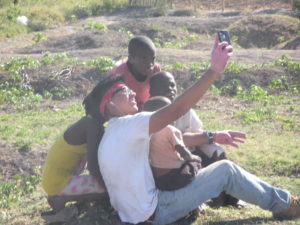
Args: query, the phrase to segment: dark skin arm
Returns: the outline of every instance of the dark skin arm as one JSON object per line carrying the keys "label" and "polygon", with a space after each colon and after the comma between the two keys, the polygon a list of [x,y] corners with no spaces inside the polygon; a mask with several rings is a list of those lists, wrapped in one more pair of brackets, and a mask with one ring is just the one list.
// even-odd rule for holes
{"label": "dark skin arm", "polygon": [[87,155],[88,169],[91,175],[95,177],[100,184],[104,184],[99,168],[98,161],[97,153],[99,144],[103,134],[103,129],[99,121],[100,120],[95,119],[91,117],[84,117],[68,128],[64,134],[64,137],[67,142],[72,145],[76,145],[87,144]]}
{"label": "dark skin arm", "polygon": [[185,146],[179,145],[175,145],[174,147],[177,152],[179,152],[179,153],[184,160],[187,161],[196,161],[201,162],[201,158],[199,156],[195,155],[192,154]]}
{"label": "dark skin arm", "polygon": [[86,143],[86,124],[88,120],[88,118],[86,117],[84,117],[72,125],[66,130],[64,134],[64,138],[66,141],[68,143],[72,145],[81,145]]}
{"label": "dark skin arm", "polygon": [[98,148],[100,141],[102,138],[104,131],[104,130],[100,123],[98,119],[91,118],[88,124],[87,131],[87,160],[88,164],[87,167],[91,175],[97,179],[98,183],[104,185],[104,182],[102,176],[100,172],[98,161]]}

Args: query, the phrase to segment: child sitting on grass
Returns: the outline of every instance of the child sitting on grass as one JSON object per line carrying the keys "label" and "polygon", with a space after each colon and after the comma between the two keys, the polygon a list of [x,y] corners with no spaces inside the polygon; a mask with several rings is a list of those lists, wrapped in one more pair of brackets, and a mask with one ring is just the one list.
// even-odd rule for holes
{"label": "child sitting on grass", "polygon": [[[108,89],[104,86],[99,85],[85,98],[83,103],[85,107],[86,115],[71,126],[59,136],[48,152],[42,175],[42,187],[48,195],[48,202],[53,210],[52,212],[43,214],[42,217],[49,222],[64,222],[76,215],[78,211],[76,207],[65,207],[66,203],[74,201],[78,203],[98,201],[107,199],[107,195],[98,164],[97,157],[97,150],[104,131],[102,124],[103,120],[100,116],[99,96]],[[86,161],[90,174],[83,175],[82,173],[86,165]],[[109,77],[111,83],[115,82],[114,76]]]}
{"label": "child sitting on grass", "polygon": [[110,73],[111,75],[116,74],[122,74],[125,84],[130,88],[136,93],[136,99],[138,106],[139,110],[141,110],[145,101],[149,98],[149,80],[151,76],[155,73],[160,71],[161,69],[159,64],[155,63],[156,49],[152,40],[145,36],[136,36],[130,40],[128,47],[128,58],[122,60],[117,63]]}
{"label": "child sitting on grass", "polygon": [[[174,126],[182,132],[185,145],[195,154],[201,157],[202,161],[201,163],[203,167],[205,167],[216,161],[227,158],[224,149],[215,143],[224,144],[228,144],[235,147],[238,147],[236,143],[232,142],[233,139],[238,142],[242,142],[244,141],[238,138],[245,138],[245,134],[240,132],[234,131],[225,131],[214,133],[214,134],[208,131],[203,131],[203,124],[193,109],[190,109],[189,111],[177,120],[175,121]],[[166,96],[169,100],[174,101],[177,95],[177,86],[174,77],[171,73],[164,71],[160,71],[152,76],[150,79],[150,97],[159,96]],[[238,207],[242,207],[242,205],[238,204],[238,199],[233,198],[223,193],[217,198],[213,199],[213,206],[229,205],[233,205]],[[233,136],[232,140],[228,137]],[[225,140],[231,140],[228,142]]]}
{"label": "child sitting on grass", "polygon": [[[182,136],[180,131],[176,127],[169,125],[152,135],[150,142],[150,162],[154,177],[155,181],[156,187],[161,190],[175,190],[185,186],[193,180],[198,171],[201,167],[201,158],[195,155],[191,154],[189,150],[187,150],[183,142]],[[157,110],[165,106],[170,104],[171,102],[168,98],[161,96],[151,98],[145,102],[144,107],[144,111],[152,112]]]}

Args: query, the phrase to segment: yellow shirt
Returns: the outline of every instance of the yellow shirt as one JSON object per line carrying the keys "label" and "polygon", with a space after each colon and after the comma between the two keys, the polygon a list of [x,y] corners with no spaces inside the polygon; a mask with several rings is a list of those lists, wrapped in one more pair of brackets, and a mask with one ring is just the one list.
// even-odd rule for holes
{"label": "yellow shirt", "polygon": [[72,176],[82,156],[87,153],[87,148],[86,144],[78,145],[71,145],[67,143],[64,139],[63,134],[59,136],[59,137],[54,144],[50,149],[48,153],[44,167],[42,178],[42,186],[45,191],[48,195],[55,195],[59,193],[67,184]]}

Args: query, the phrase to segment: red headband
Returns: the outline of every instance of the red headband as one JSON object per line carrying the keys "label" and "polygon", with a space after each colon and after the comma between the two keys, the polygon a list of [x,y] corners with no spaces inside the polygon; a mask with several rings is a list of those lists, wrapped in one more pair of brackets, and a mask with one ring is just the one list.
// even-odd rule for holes
{"label": "red headband", "polygon": [[100,101],[100,106],[99,111],[100,109],[100,113],[105,119],[105,107],[107,103],[111,98],[112,96],[115,92],[117,90],[121,88],[127,86],[123,83],[118,82],[118,83],[113,84],[106,92]]}

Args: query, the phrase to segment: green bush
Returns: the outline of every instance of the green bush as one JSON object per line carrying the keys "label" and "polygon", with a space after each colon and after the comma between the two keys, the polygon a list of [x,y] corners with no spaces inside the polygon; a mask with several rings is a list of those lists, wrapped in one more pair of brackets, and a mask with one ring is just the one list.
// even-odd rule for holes
{"label": "green bush", "polygon": [[292,4],[293,10],[295,10],[300,11],[300,0],[293,0],[293,6]]}
{"label": "green bush", "polygon": [[27,33],[28,29],[27,27],[21,24],[12,21],[8,21],[1,24],[0,25],[0,39],[13,37],[23,33]]}
{"label": "green bush", "polygon": [[108,32],[106,31],[108,30],[106,25],[100,22],[89,21],[85,26],[86,29],[96,30],[101,32],[102,33]]}
{"label": "green bush", "polygon": [[29,23],[28,21],[28,26],[31,31],[41,31],[49,28],[53,25],[62,23],[64,20],[64,16],[61,12],[57,11],[51,11],[51,9],[46,7],[41,6],[38,6],[31,8],[25,13],[28,15]]}
{"label": "green bush", "polygon": [[47,38],[45,34],[40,32],[39,32],[35,34],[34,33],[33,40],[37,43],[42,42],[46,40],[47,40]]}

